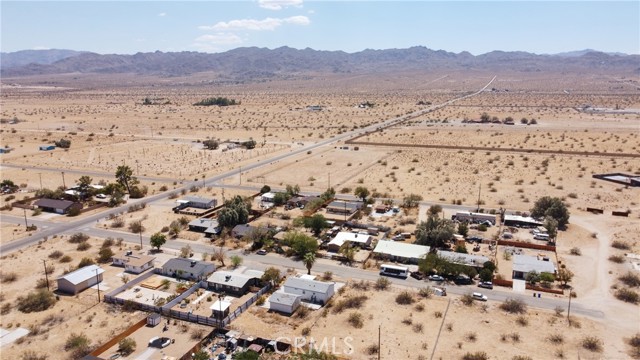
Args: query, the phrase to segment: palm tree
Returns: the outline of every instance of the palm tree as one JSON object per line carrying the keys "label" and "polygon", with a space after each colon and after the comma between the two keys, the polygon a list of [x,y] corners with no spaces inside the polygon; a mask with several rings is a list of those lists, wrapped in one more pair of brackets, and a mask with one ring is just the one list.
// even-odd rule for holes
{"label": "palm tree", "polygon": [[302,260],[304,264],[308,271],[308,275],[310,275],[310,271],[312,267],[316,260],[315,255],[314,253],[310,252],[309,252],[304,255],[303,260]]}

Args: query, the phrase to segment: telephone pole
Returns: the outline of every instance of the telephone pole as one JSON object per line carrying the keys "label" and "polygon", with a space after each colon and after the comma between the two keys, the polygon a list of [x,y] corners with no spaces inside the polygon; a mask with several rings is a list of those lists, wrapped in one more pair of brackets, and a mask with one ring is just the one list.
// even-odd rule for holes
{"label": "telephone pole", "polygon": [[46,260],[43,259],[44,270],[45,272],[45,276],[47,288],[48,291],[50,291],[48,278],[48,274],[46,266]]}
{"label": "telephone pole", "polygon": [[61,174],[62,174],[63,188],[66,189],[66,187],[64,175],[64,171],[62,171]]}
{"label": "telephone pole", "polygon": [[98,270],[100,269],[95,269],[96,273],[97,288],[98,294],[98,303],[100,303],[100,296],[99,281],[100,283],[99,278]]}

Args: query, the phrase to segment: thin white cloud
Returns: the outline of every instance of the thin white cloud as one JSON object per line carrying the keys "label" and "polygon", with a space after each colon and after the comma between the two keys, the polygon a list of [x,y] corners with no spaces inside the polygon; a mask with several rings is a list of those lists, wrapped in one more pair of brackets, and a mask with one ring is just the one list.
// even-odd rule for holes
{"label": "thin white cloud", "polygon": [[164,12],[160,13],[157,15],[160,17],[165,17],[167,14]]}
{"label": "thin white cloud", "polygon": [[200,30],[232,31],[235,30],[272,31],[284,24],[289,24],[305,26],[311,23],[308,17],[304,16],[292,16],[294,17],[282,18],[266,18],[262,20],[252,19],[246,19],[232,20],[228,22],[219,22],[211,26],[199,26]]}
{"label": "thin white cloud", "polygon": [[242,43],[243,39],[239,36],[235,34],[229,33],[217,33],[215,34],[209,34],[200,36],[194,40],[198,44],[204,44],[225,45],[229,45]]}
{"label": "thin white cloud", "polygon": [[280,10],[284,8],[291,7],[302,7],[303,0],[257,0],[260,7],[271,10]]}

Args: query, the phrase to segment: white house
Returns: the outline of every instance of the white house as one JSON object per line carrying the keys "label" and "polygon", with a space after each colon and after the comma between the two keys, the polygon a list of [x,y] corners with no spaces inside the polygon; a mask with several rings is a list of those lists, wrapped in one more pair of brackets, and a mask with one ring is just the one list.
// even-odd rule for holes
{"label": "white house", "polygon": [[398,242],[395,241],[379,240],[373,252],[376,256],[393,261],[402,262],[417,263],[419,259],[425,258],[431,247],[421,245]]}
{"label": "white house", "polygon": [[273,203],[275,198],[275,196],[276,194],[272,192],[268,192],[261,195],[261,201],[264,202],[269,203]]}
{"label": "white house", "polygon": [[285,293],[297,295],[301,295],[301,300],[305,300],[309,302],[321,304],[323,305],[334,295],[335,291],[334,287],[336,283],[330,282],[324,282],[303,278],[292,277],[287,279],[282,289]]}
{"label": "white house", "polygon": [[205,209],[209,209],[215,207],[217,204],[217,200],[194,196],[187,196],[175,202],[184,206],[189,207]]}
{"label": "white house", "polygon": [[96,265],[90,265],[77,270],[62,276],[57,279],[58,289],[59,291],[75,295],[79,292],[85,289],[97,284],[103,280],[103,276],[104,270]]}
{"label": "white house", "polygon": [[127,250],[113,256],[112,261],[113,265],[117,266],[121,266],[125,268],[125,271],[136,274],[140,274],[148,269],[153,268],[154,266],[155,257],[147,255],[139,255],[133,254],[132,250]]}
{"label": "white house", "polygon": [[301,303],[302,295],[293,294],[287,293],[280,291],[276,291],[268,298],[269,306],[270,310],[271,310],[290,315],[299,307]]}
{"label": "white house", "polygon": [[366,246],[370,246],[372,239],[371,235],[366,234],[347,232],[339,232],[328,244],[328,250],[336,252],[341,248],[344,243],[348,242],[351,244],[357,244],[362,247]]}
{"label": "white house", "polygon": [[555,274],[556,270],[554,263],[547,258],[547,260],[541,260],[536,257],[532,256],[524,255],[513,255],[512,276],[513,279],[526,279],[527,273],[534,271],[539,274],[544,272],[545,273]]}
{"label": "white house", "polygon": [[215,265],[212,263],[204,261],[199,261],[183,258],[172,258],[165,263],[162,267],[162,274],[183,279],[196,280],[202,280],[215,271]]}

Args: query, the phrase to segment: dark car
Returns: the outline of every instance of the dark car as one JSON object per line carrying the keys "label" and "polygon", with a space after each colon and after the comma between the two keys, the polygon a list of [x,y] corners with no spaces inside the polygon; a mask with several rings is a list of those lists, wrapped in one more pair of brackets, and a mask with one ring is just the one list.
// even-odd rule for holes
{"label": "dark car", "polygon": [[483,241],[483,238],[478,236],[470,236],[472,237],[468,237],[466,240],[470,242],[477,242],[479,243]]}
{"label": "dark car", "polygon": [[454,279],[454,283],[458,285],[468,285],[473,283],[473,281],[471,279],[471,278],[464,276],[459,276]]}
{"label": "dark car", "polygon": [[422,273],[415,271],[417,272],[412,272],[411,271],[410,276],[418,280],[422,280],[424,279],[424,275]]}
{"label": "dark car", "polygon": [[483,281],[478,284],[478,287],[489,289],[493,289],[493,285],[492,282],[488,281]]}

